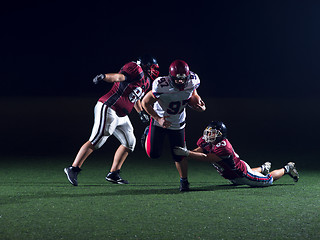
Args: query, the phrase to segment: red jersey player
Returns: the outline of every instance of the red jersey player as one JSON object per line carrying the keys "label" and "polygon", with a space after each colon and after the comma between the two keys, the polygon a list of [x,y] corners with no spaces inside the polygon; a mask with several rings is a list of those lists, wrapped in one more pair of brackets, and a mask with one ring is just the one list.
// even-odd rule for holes
{"label": "red jersey player", "polygon": [[286,174],[292,177],[295,182],[299,180],[299,175],[295,167],[295,163],[291,162],[287,163],[283,168],[275,170],[269,173],[272,164],[269,162],[264,163],[261,167],[251,168],[245,161],[241,160],[238,154],[234,150],[231,144],[227,138],[227,128],[221,121],[213,121],[205,129],[202,137],[197,142],[198,147],[192,151],[190,151],[185,148],[179,147],[175,147],[174,151],[176,155],[188,157],[201,161],[206,161],[212,163],[221,176],[227,179],[235,185],[247,185],[257,187],[263,187],[272,185],[274,181],[279,179]]}
{"label": "red jersey player", "polygon": [[149,117],[142,109],[140,101],[150,86],[152,81],[159,76],[159,67],[155,58],[147,55],[134,62],[130,62],[124,65],[118,73],[99,74],[92,80],[96,84],[101,81],[105,81],[109,83],[113,83],[111,90],[99,99],[94,110],[94,123],[91,135],[89,139],[80,149],[72,165],[64,169],[70,183],[75,186],[78,186],[77,176],[84,162],[93,151],[100,148],[105,143],[109,136],[114,135],[121,143],[114,156],[113,163],[109,172],[106,177],[107,181],[120,184],[127,184],[128,182],[120,177],[120,169],[129,153],[133,151],[135,147],[136,141],[133,131],[133,127],[128,116],[134,107],[139,114],[140,118],[143,122],[149,122]]}

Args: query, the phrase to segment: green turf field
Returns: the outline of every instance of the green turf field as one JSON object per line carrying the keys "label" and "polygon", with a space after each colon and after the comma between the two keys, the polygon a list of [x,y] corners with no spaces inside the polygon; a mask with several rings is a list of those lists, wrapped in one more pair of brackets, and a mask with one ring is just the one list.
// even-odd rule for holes
{"label": "green turf field", "polygon": [[87,239],[162,239],[178,239],[184,240],[195,239],[320,239],[320,196],[319,171],[310,169],[299,169],[300,179],[296,185],[287,175],[269,188],[232,187],[207,163],[190,162],[189,175],[192,191],[180,194],[178,174],[173,163],[165,158],[157,160],[150,160],[141,155],[133,155],[128,158],[122,170],[122,177],[129,180],[130,185],[115,185],[105,181],[104,176],[111,163],[103,154],[95,154],[87,160],[79,177],[79,187],[73,187],[68,181],[62,169],[72,162],[72,157],[57,157],[8,159],[1,162],[0,182],[0,239]]}

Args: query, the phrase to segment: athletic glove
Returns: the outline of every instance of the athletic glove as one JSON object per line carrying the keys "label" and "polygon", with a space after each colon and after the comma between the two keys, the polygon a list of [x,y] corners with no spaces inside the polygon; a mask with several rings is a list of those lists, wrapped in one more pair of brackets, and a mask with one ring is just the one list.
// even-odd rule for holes
{"label": "athletic glove", "polygon": [[173,150],[173,151],[175,155],[188,157],[189,156],[189,152],[191,152],[187,149],[182,147],[176,146],[175,146]]}
{"label": "athletic glove", "polygon": [[98,84],[98,82],[103,80],[105,78],[105,74],[101,74],[97,75],[93,80],[93,83],[96,84]]}
{"label": "athletic glove", "polygon": [[144,123],[149,123],[150,119],[148,114],[143,110],[140,112],[139,113],[140,120]]}

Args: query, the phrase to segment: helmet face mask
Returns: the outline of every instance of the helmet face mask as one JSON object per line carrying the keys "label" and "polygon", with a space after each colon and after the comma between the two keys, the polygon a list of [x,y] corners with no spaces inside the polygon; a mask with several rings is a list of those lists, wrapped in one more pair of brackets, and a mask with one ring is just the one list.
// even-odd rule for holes
{"label": "helmet face mask", "polygon": [[221,141],[227,137],[227,129],[223,122],[217,121],[213,122],[211,122],[206,128],[203,133],[203,137],[206,143],[217,143]]}
{"label": "helmet face mask", "polygon": [[216,129],[211,128],[213,127],[208,126],[204,131],[203,135],[204,139],[207,143],[214,143],[218,137],[221,137],[222,135],[221,131],[220,131]]}
{"label": "helmet face mask", "polygon": [[159,66],[156,59],[153,56],[149,55],[145,55],[143,56],[138,58],[137,63],[149,77],[153,80],[154,80],[158,77],[160,72],[159,71]]}
{"label": "helmet face mask", "polygon": [[154,80],[158,77],[160,72],[159,71],[159,65],[157,64],[153,64],[151,65],[149,70],[147,70],[148,72],[149,77],[153,80]]}
{"label": "helmet face mask", "polygon": [[169,68],[169,76],[174,87],[179,88],[177,89],[183,90],[187,83],[189,79],[190,73],[189,67],[187,63],[181,60],[176,60],[172,62]]}

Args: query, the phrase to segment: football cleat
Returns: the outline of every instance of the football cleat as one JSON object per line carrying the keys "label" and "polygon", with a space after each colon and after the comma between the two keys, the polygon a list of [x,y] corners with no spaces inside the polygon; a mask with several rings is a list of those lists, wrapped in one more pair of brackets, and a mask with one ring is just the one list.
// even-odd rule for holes
{"label": "football cleat", "polygon": [[78,186],[77,177],[79,173],[82,170],[78,167],[74,167],[70,166],[71,167],[64,168],[64,171],[67,176],[68,179],[70,183],[74,186]]}
{"label": "football cleat", "polygon": [[295,182],[297,182],[299,179],[299,174],[295,167],[295,163],[293,162],[289,162],[285,167],[284,165],[285,173],[287,174],[291,177],[292,177]]}
{"label": "football cleat", "polygon": [[117,170],[113,172],[109,172],[106,177],[106,180],[113,183],[118,184],[126,184],[130,183],[128,181],[121,178],[120,174],[120,170]]}
{"label": "football cleat", "polygon": [[180,192],[185,192],[191,190],[189,188],[189,184],[188,180],[180,180],[180,187],[179,188]]}
{"label": "football cleat", "polygon": [[271,167],[271,163],[269,162],[265,162],[261,167],[261,173],[265,175],[267,175],[270,171]]}

